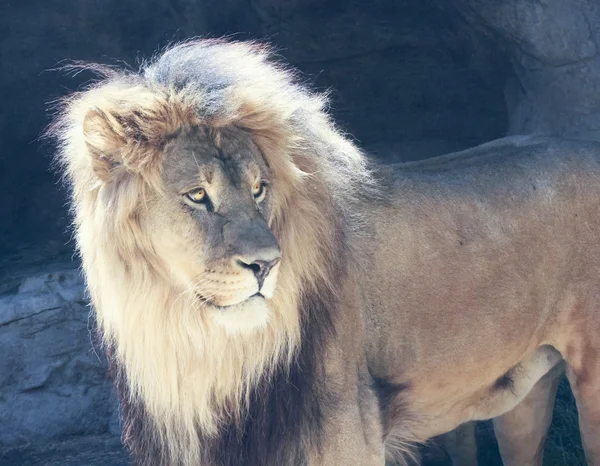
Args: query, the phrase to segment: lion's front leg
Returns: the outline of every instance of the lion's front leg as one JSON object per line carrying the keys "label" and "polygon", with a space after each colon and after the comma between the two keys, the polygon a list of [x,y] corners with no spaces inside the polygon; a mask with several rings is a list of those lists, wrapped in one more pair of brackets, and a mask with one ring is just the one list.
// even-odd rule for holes
{"label": "lion's front leg", "polygon": [[323,435],[320,444],[320,448],[312,450],[309,455],[309,466],[343,466],[350,465],[373,466],[385,466],[385,454],[383,440],[383,432],[380,420],[378,408],[375,400],[364,399],[360,400],[354,398],[343,402],[336,402],[334,407],[329,408],[323,424]]}

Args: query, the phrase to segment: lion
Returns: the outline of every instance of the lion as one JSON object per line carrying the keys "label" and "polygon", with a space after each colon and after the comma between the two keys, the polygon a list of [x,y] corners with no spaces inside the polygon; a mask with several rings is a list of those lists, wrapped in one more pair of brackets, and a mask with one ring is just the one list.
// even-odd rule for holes
{"label": "lion", "polygon": [[529,136],[508,137],[454,154],[392,166],[375,166],[329,116],[326,96],[310,90],[290,68],[278,62],[265,44],[196,38],[170,47],[136,71],[91,66],[100,76],[96,83],[69,97],[49,132],[58,141],[57,160],[70,189],[76,240],[89,293],[120,401],[124,441],[135,465],[379,465],[409,461],[415,445],[472,421],[493,418],[506,465],[541,464],[541,447],[550,419],[557,375],[566,370],[577,401],[583,441],[589,464],[600,464],[600,323],[596,308],[600,290],[600,148],[597,144]]}

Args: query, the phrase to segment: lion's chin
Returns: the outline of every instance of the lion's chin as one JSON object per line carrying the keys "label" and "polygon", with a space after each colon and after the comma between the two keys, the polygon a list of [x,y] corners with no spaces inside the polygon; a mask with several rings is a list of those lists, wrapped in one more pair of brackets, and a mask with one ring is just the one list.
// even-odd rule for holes
{"label": "lion's chin", "polygon": [[211,317],[215,323],[225,329],[226,333],[235,334],[246,333],[259,330],[267,326],[270,310],[266,299],[260,295],[257,294],[240,303],[226,307],[210,306],[209,311]]}

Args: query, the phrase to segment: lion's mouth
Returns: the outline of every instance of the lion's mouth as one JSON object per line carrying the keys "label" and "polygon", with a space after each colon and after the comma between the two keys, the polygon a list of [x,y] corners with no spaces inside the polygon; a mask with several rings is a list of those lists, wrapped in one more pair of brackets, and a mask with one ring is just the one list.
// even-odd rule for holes
{"label": "lion's mouth", "polygon": [[224,305],[220,305],[216,304],[213,300],[208,299],[196,292],[196,295],[201,302],[212,307],[216,309],[223,310],[227,310],[236,307],[249,301],[256,298],[263,299],[267,298],[259,292],[257,292],[252,295],[237,302],[230,304]]}

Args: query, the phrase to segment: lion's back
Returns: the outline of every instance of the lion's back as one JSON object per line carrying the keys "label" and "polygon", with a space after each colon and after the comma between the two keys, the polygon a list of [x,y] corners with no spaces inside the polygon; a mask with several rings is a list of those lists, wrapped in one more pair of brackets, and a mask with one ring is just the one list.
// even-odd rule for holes
{"label": "lion's back", "polygon": [[459,198],[488,203],[506,202],[516,204],[530,200],[574,201],[582,197],[592,202],[596,197],[600,202],[600,143],[595,142],[530,136],[513,136],[500,139],[462,151],[420,161],[391,165],[388,173],[390,185],[395,199],[405,202],[413,197],[422,200],[427,197],[434,199],[448,199]]}

